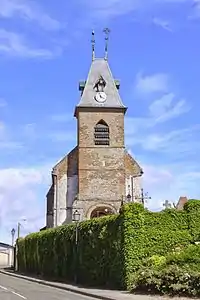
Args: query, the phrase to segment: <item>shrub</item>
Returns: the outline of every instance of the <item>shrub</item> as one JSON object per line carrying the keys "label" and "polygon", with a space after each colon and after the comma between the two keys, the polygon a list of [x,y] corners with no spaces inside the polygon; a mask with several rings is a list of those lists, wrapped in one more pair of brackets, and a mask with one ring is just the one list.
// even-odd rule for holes
{"label": "shrub", "polygon": [[[178,211],[174,209],[168,209],[158,213],[150,212],[140,204],[136,203],[131,203],[123,206],[119,215],[93,219],[80,223],[78,229],[78,247],[76,252],[75,239],[75,227],[73,224],[32,234],[18,241],[18,259],[20,270],[39,274],[63,280],[72,281],[76,272],[80,283],[130,289],[133,283],[133,278],[142,267],[150,265],[154,268],[164,266],[165,262],[164,256],[169,252],[177,253],[192,242],[199,241],[200,233],[200,201],[191,200],[185,207],[183,211]],[[170,258],[178,261],[178,256],[174,255]]]}
{"label": "shrub", "polygon": [[190,270],[198,270],[200,273],[200,245],[188,245],[190,246],[186,247],[181,251],[175,253],[171,253],[166,256],[166,264],[169,265],[188,266],[189,266]]}
{"label": "shrub", "polygon": [[166,265],[166,257],[164,256],[154,255],[152,256],[145,261],[144,264],[145,265],[149,267],[158,268],[158,269],[161,268]]}
{"label": "shrub", "polygon": [[186,267],[182,266],[182,267],[175,265],[170,265],[172,266],[167,266],[161,269],[142,268],[136,272],[132,278],[133,282],[132,283],[131,292],[143,292],[157,294],[182,295],[195,296],[200,296],[200,272],[197,272],[190,270]]}

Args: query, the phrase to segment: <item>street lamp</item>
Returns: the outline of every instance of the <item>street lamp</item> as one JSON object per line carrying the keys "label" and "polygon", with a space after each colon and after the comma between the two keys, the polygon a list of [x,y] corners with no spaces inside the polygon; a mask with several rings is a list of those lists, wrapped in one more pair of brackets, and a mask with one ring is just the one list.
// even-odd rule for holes
{"label": "street lamp", "polygon": [[78,222],[80,221],[80,214],[78,210],[76,210],[73,215],[73,221]]}
{"label": "street lamp", "polygon": [[76,224],[76,239],[75,240],[77,246],[78,243],[78,224],[80,220],[80,214],[78,210],[76,210],[73,215],[73,220]]}
{"label": "street lamp", "polygon": [[75,233],[75,244],[76,248],[74,249],[76,249],[75,258],[75,269],[74,280],[76,284],[77,282],[77,275],[78,259],[78,226],[80,219],[80,214],[78,210],[75,210],[74,214],[73,212],[73,217],[72,219],[75,223],[76,224]]}
{"label": "street lamp", "polygon": [[130,202],[132,197],[131,196],[129,192],[127,196],[128,197],[126,197],[128,202]]}
{"label": "street lamp", "polygon": [[15,235],[15,231],[14,227],[11,231],[12,241],[12,247],[14,244],[14,239]]}
{"label": "street lamp", "polygon": [[[15,260],[15,270],[18,271],[18,261],[17,257],[18,253],[18,247],[16,242]],[[17,224],[17,239],[21,238],[20,237],[20,229],[22,225],[19,221]],[[21,221],[26,221],[26,219],[22,219]]]}

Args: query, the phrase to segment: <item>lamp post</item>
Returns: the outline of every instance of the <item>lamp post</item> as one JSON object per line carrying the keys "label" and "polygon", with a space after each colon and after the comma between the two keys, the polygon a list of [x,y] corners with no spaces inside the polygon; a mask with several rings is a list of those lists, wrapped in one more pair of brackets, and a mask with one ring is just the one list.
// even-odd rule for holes
{"label": "lamp post", "polygon": [[130,202],[132,197],[131,196],[129,192],[127,196],[126,196],[128,204]]}
{"label": "lamp post", "polygon": [[[18,257],[17,259],[18,253],[18,249],[17,244],[16,242],[15,257],[15,270],[18,271]],[[19,240],[20,236],[20,232],[21,224],[19,221],[17,224],[17,237]],[[26,219],[22,219],[22,221],[26,221]]]}
{"label": "lamp post", "polygon": [[74,210],[76,211],[73,214],[73,219],[72,219],[75,223],[76,227],[75,228],[75,269],[74,280],[76,284],[77,282],[77,275],[78,259],[78,227],[80,220],[80,214],[78,210]]}
{"label": "lamp post", "polygon": [[73,215],[73,221],[75,222],[76,226],[76,234],[75,241],[77,247],[78,241],[78,226],[80,219],[80,214],[78,210],[76,210]]}
{"label": "lamp post", "polygon": [[[18,223],[17,226],[18,236],[18,240],[20,237],[20,230],[22,225],[19,221]],[[22,221],[26,221],[26,219],[22,219]]]}
{"label": "lamp post", "polygon": [[15,231],[14,227],[11,231],[12,241],[12,247],[14,244],[14,239],[15,235]]}

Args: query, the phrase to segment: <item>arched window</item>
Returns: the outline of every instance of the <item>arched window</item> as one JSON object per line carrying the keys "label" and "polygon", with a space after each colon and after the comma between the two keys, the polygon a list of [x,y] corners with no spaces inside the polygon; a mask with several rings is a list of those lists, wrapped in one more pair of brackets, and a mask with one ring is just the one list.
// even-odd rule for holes
{"label": "arched window", "polygon": [[96,125],[94,129],[94,139],[95,145],[109,145],[109,127],[104,120],[100,120]]}

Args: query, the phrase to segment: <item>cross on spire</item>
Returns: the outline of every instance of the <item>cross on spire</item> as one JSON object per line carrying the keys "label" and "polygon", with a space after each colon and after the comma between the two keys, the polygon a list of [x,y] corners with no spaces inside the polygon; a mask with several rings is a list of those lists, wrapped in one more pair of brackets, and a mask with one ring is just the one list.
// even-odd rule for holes
{"label": "cross on spire", "polygon": [[103,31],[105,34],[105,57],[104,57],[106,61],[108,58],[108,42],[109,38],[110,30],[109,28],[105,28]]}
{"label": "cross on spire", "polygon": [[95,58],[95,34],[93,29],[92,33],[92,37],[91,41],[92,45],[92,60],[96,59]]}
{"label": "cross on spire", "polygon": [[143,205],[145,205],[143,204],[147,201],[144,201],[152,198],[148,196],[148,192],[144,194],[144,190],[142,187],[141,192],[141,197],[136,197],[136,199],[141,200]]}
{"label": "cross on spire", "polygon": [[165,203],[164,201],[163,206],[166,208],[164,209],[168,209],[172,207],[171,202],[170,204],[169,200],[165,200]]}

